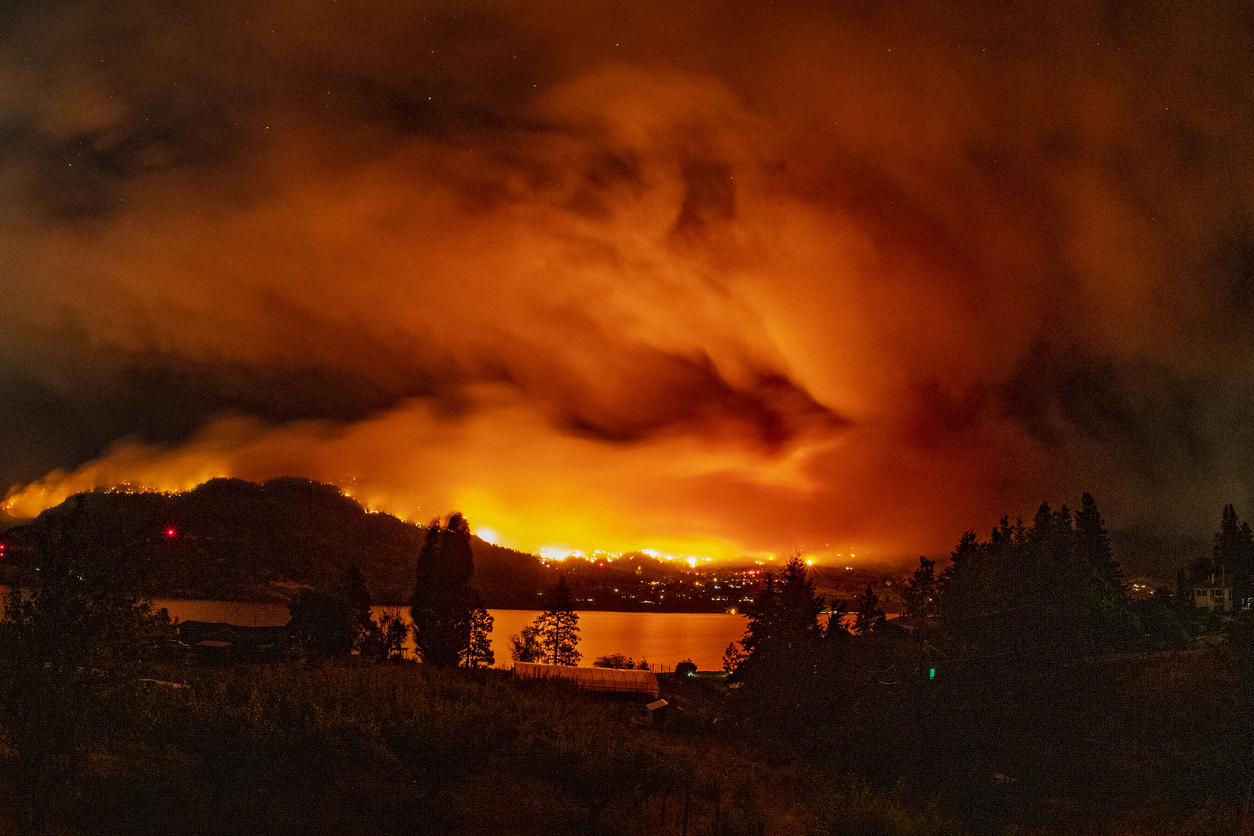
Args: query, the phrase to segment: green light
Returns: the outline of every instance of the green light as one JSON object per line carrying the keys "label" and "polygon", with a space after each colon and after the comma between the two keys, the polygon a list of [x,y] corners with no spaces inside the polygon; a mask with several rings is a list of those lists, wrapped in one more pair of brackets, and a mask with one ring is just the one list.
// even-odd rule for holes
{"label": "green light", "polygon": [[936,669],[934,668],[930,668],[929,671],[929,679],[935,679],[936,675]]}

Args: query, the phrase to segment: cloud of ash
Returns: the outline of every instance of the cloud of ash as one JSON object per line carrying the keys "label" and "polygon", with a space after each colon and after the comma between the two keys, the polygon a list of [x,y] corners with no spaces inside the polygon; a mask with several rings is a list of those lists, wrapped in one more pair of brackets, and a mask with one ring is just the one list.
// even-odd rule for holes
{"label": "cloud of ash", "polygon": [[0,426],[11,513],[32,513],[74,491],[121,481],[177,489],[218,474],[260,479],[287,473],[338,482],[372,505],[424,520],[457,508],[523,547],[654,548],[722,556],[793,549],[891,559],[947,552],[962,531],[1092,491],[1112,524],[1204,536],[1226,501],[1254,513],[1254,303],[1254,11],[1237,1],[1210,6],[1047,3],[1020,10],[976,2],[953,4],[656,4],[360,3],[60,3],[0,13],[0,244]]}

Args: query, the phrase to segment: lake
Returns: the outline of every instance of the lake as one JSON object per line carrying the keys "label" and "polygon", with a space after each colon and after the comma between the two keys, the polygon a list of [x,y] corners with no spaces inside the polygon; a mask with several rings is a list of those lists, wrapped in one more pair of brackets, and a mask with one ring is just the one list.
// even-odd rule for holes
{"label": "lake", "polygon": [[[583,655],[582,664],[589,665],[599,656],[621,653],[636,660],[647,659],[656,670],[671,670],[680,661],[691,658],[701,670],[721,670],[723,652],[729,643],[742,639],[747,621],[745,616],[716,613],[658,613],[589,611],[579,613],[580,642],[578,648]],[[154,600],[154,608],[166,607],[174,618],[260,626],[285,625],[290,617],[285,604],[256,604],[216,601]],[[519,633],[539,615],[539,610],[488,610],[494,618],[491,642],[498,667],[510,667],[509,636]],[[407,607],[374,607],[375,617],[385,612],[399,612],[408,619]]]}
{"label": "lake", "polygon": [[[746,616],[717,613],[661,613],[588,611],[579,613],[581,664],[589,665],[599,656],[620,653],[637,661],[647,659],[655,670],[672,670],[681,660],[692,659],[700,670],[721,670],[723,654],[728,644],[743,637],[747,621]],[[154,610],[165,606],[172,618],[256,626],[282,626],[290,620],[287,605],[200,600],[157,599],[153,601]],[[509,638],[534,621],[541,612],[533,610],[489,609],[494,620],[491,642],[498,667],[511,667]],[[401,613],[408,622],[408,607],[373,607],[375,618],[386,612]],[[8,589],[0,585],[0,606]],[[412,651],[412,639],[407,646]]]}

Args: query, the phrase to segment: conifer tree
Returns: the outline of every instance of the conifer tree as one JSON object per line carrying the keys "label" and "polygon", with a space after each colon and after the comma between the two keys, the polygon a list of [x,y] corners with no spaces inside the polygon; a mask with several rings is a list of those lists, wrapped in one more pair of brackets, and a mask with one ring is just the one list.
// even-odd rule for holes
{"label": "conifer tree", "polygon": [[741,643],[750,660],[756,655],[760,658],[790,656],[800,653],[804,655],[823,632],[818,619],[824,608],[823,598],[817,596],[805,565],[799,555],[793,555],[779,574],[768,573],[764,579],[764,585],[750,606],[745,608],[751,619]]}
{"label": "conifer tree", "polygon": [[473,574],[473,554],[471,550],[469,525],[461,514],[453,514],[443,526],[437,520],[429,524],[417,564],[417,575],[411,605],[415,642],[423,662],[451,667],[459,664],[471,642],[472,605],[475,599],[470,585]]}
{"label": "conifer tree", "polygon": [[885,614],[879,606],[879,599],[869,585],[863,594],[859,596],[855,603],[853,633],[860,636],[865,636],[871,634],[885,622]]}
{"label": "conifer tree", "polygon": [[372,616],[372,599],[364,576],[355,562],[347,567],[336,592],[342,602],[346,616],[352,630],[352,649],[360,651],[367,639],[377,627]]}
{"label": "conifer tree", "polygon": [[989,670],[1001,664],[1022,672],[1036,667],[1046,670],[1109,647],[1127,638],[1134,624],[1100,513],[1091,495],[1085,494],[1075,519],[1065,505],[1055,512],[1045,503],[1038,510],[1029,529],[1003,520],[985,543],[969,533],[963,537],[944,576],[941,615],[943,636],[955,658],[980,657],[995,660],[986,666]]}
{"label": "conifer tree", "polygon": [[757,713],[770,722],[795,722],[798,708],[804,705],[807,712],[817,704],[824,633],[819,617],[825,608],[824,599],[816,594],[806,566],[799,555],[793,555],[779,574],[767,573],[763,586],[750,606],[746,607],[750,620],[740,644],[745,655],[735,669],[745,685],[745,693]]}
{"label": "conifer tree", "polygon": [[491,647],[489,635],[495,618],[488,612],[480,591],[471,589],[470,605],[469,635],[467,645],[461,656],[461,664],[465,667],[491,667],[495,661],[494,653]]}
{"label": "conifer tree", "polygon": [[1234,607],[1243,609],[1251,606],[1251,597],[1254,593],[1254,580],[1251,576],[1254,571],[1254,535],[1248,523],[1240,520],[1232,504],[1227,504],[1223,510],[1220,528],[1214,537],[1212,574],[1231,577],[1233,588]]}
{"label": "conifer tree", "polygon": [[1075,530],[1079,541],[1080,554],[1113,595],[1122,590],[1123,582],[1119,564],[1114,559],[1103,519],[1091,494],[1085,492],[1082,497],[1080,512],[1076,516]]}
{"label": "conifer tree", "polygon": [[577,665],[582,655],[576,648],[579,641],[578,614],[573,611],[574,600],[565,576],[561,576],[549,594],[545,611],[535,620],[536,638],[542,651],[541,660],[547,663],[561,665]]}
{"label": "conifer tree", "polygon": [[936,561],[920,556],[920,567],[916,569],[907,585],[903,595],[906,615],[922,620],[935,616],[938,606],[939,587],[934,568]]}

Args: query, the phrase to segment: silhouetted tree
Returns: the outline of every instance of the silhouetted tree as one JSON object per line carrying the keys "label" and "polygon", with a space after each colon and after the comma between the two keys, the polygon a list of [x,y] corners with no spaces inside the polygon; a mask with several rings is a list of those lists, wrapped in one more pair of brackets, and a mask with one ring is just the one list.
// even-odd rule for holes
{"label": "silhouetted tree", "polygon": [[626,670],[630,670],[635,668],[634,660],[622,653],[615,653],[601,656],[596,658],[593,662],[594,667]]}
{"label": "silhouetted tree", "polygon": [[574,612],[573,596],[565,577],[561,576],[549,593],[545,609],[534,623],[537,639],[542,649],[542,658],[546,663],[564,665],[577,665],[583,655],[576,649],[579,641],[578,614]]}
{"label": "silhouetted tree", "polygon": [[[643,658],[638,662],[622,653],[615,653],[597,657],[593,663],[594,667],[625,670],[651,670],[649,662]],[[695,664],[692,669],[695,671]]]}
{"label": "silhouetted tree", "polygon": [[417,564],[417,574],[411,605],[415,644],[424,662],[451,667],[456,666],[466,653],[471,640],[473,555],[471,550],[469,525],[461,514],[453,514],[443,526],[436,520],[428,526]]}
{"label": "silhouetted tree", "polygon": [[360,648],[362,656],[384,662],[403,656],[405,643],[409,636],[409,624],[400,612],[383,612],[377,620],[372,620],[367,635],[363,640]]}
{"label": "silhouetted tree", "polygon": [[[779,574],[769,573],[764,577],[763,586],[751,604],[745,608],[750,621],[741,644],[748,655],[747,664],[752,663],[755,655],[764,661],[771,657],[785,658],[800,654],[804,656],[823,631],[817,619],[824,609],[824,600],[816,595],[806,567],[799,556],[794,555]],[[771,660],[770,666],[777,664]]]}
{"label": "silhouetted tree", "polygon": [[[1082,497],[1081,509],[1075,516],[1075,537],[1078,563],[1087,564],[1089,571],[1084,582],[1092,613],[1094,636],[1097,646],[1107,646],[1114,643],[1130,641],[1137,635],[1136,620],[1129,604],[1119,563],[1114,559],[1104,521],[1091,494],[1085,492]],[[1083,578],[1086,574],[1082,566],[1076,569]]]}
{"label": "silhouetted tree", "polygon": [[746,656],[734,669],[744,684],[744,693],[752,711],[768,721],[787,723],[798,730],[806,724],[802,719],[819,706],[816,697],[820,690],[823,629],[818,619],[824,608],[824,600],[816,595],[807,568],[798,555],[794,555],[779,573],[767,573],[753,602],[745,608],[750,620],[740,645]]}
{"label": "silhouetted tree", "polygon": [[[974,531],[965,531],[950,557],[952,561],[940,577],[941,603],[939,614],[943,629],[951,636],[957,633],[964,613],[970,613],[978,604],[990,581],[989,574],[984,568],[992,543],[981,543]],[[1000,531],[1009,530],[1008,518],[1002,517]],[[999,529],[993,529],[995,538]]]}
{"label": "silhouetted tree", "polygon": [[378,629],[371,615],[371,599],[364,577],[355,565],[350,565],[337,585],[329,589],[303,589],[289,605],[290,620],[289,629],[296,639],[310,654],[320,657],[347,656],[355,650],[369,653],[370,647],[378,642]]}
{"label": "silhouetted tree", "polygon": [[371,611],[372,601],[365,577],[355,563],[348,566],[335,592],[341,600],[353,634],[352,643],[352,650],[360,650],[375,626]]}
{"label": "silhouetted tree", "polygon": [[880,627],[885,621],[885,614],[879,606],[879,599],[870,586],[855,601],[853,633],[859,636],[865,636],[870,634]]}
{"label": "silhouetted tree", "polygon": [[990,671],[1006,665],[1017,671],[1046,670],[1108,647],[1126,638],[1133,623],[1101,518],[1091,497],[1086,494],[1075,523],[1066,506],[1054,512],[1047,503],[1040,506],[1030,528],[1010,524],[1005,517],[986,542],[981,542],[970,532],[964,535],[953,555],[953,561],[942,577],[941,632],[955,658],[989,658],[983,668]]}
{"label": "silhouetted tree", "polygon": [[333,590],[303,589],[289,605],[290,620],[287,627],[295,639],[311,656],[322,657],[348,656],[352,651],[357,637],[356,628],[343,599]]}
{"label": "silhouetted tree", "polygon": [[537,663],[542,661],[543,649],[539,640],[539,629],[534,623],[523,628],[520,634],[515,634],[510,637],[511,649],[511,654],[514,661],[528,663]]}
{"label": "silhouetted tree", "polygon": [[[1213,562],[1210,573],[1221,577],[1225,575],[1231,579],[1233,587],[1233,604],[1236,609],[1245,609],[1254,604],[1254,535],[1248,523],[1240,520],[1233,505],[1229,504],[1223,509],[1220,528],[1214,536],[1213,549]],[[1195,583],[1204,579],[1195,577]]]}
{"label": "silhouetted tree", "polygon": [[743,662],[748,655],[743,648],[738,642],[731,642],[727,647],[722,658],[722,666],[723,670],[730,673],[735,671]]}
{"label": "silhouetted tree", "polygon": [[1082,494],[1081,509],[1075,516],[1075,529],[1081,559],[1087,562],[1097,577],[1114,594],[1121,594],[1123,582],[1119,564],[1114,559],[1103,519],[1091,494],[1087,493]]}
{"label": "silhouetted tree", "polygon": [[939,584],[934,571],[935,561],[920,556],[920,567],[915,570],[904,591],[905,614],[909,617],[925,621],[934,617],[937,613],[939,606]]}
{"label": "silhouetted tree", "polygon": [[489,635],[492,629],[494,617],[489,614],[480,593],[472,588],[470,599],[469,639],[466,647],[461,656],[461,664],[465,667],[491,667],[495,661],[494,653],[491,648]]}

